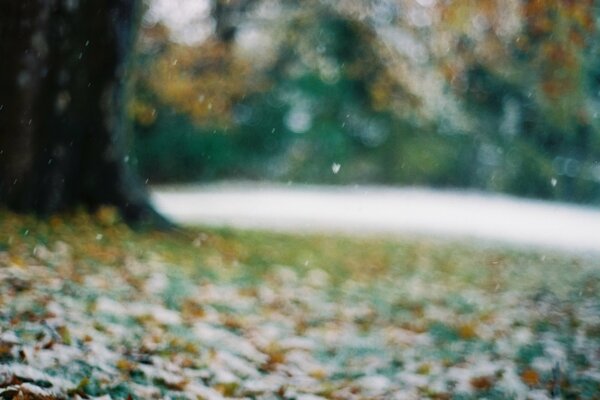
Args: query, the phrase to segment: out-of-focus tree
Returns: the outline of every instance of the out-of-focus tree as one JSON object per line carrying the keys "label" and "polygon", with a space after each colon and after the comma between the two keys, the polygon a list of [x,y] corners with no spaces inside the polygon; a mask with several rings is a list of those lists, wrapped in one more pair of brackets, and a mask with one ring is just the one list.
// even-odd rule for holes
{"label": "out-of-focus tree", "polygon": [[[573,178],[592,180],[594,163],[598,155],[598,126],[593,121],[591,106],[596,95],[591,89],[590,52],[596,38],[594,1],[573,2],[560,0],[484,1],[456,0],[440,4],[438,10],[441,26],[436,35],[449,35],[452,51],[446,52],[440,59],[440,67],[455,94],[461,99],[467,112],[477,116],[475,129],[483,133],[481,141],[489,155],[483,157],[497,163],[494,174],[484,175],[484,179],[499,178],[502,186],[518,184],[526,194],[548,196],[559,190],[560,197],[574,198],[585,195],[577,191],[571,182]],[[518,152],[524,146],[529,153],[532,158]],[[556,178],[563,180],[563,185],[554,188]],[[570,171],[565,171],[565,162],[560,160],[569,160]]]}
{"label": "out-of-focus tree", "polygon": [[[595,163],[600,154],[600,132],[594,106],[597,102],[598,51],[595,10],[592,0],[577,2],[558,0],[412,0],[342,1],[215,0],[204,18],[210,33],[198,45],[167,40],[168,31],[157,25],[146,26],[147,38],[163,35],[150,46],[141,45],[144,65],[139,74],[137,118],[139,122],[140,164],[149,165],[147,148],[175,145],[186,155],[179,167],[170,169],[186,170],[175,179],[207,179],[230,176],[325,182],[374,182],[468,186],[534,196],[587,200],[600,197],[600,167]],[[339,174],[328,172],[332,163],[344,164]],[[169,179],[170,172],[156,178]]]}
{"label": "out-of-focus tree", "polygon": [[[139,69],[139,94],[136,118],[142,126],[169,112],[165,106],[185,116],[198,125],[210,126],[209,132],[228,132],[232,148],[246,155],[243,171],[236,170],[247,176],[266,174],[277,177],[285,176],[289,170],[291,178],[316,179],[336,161],[381,145],[390,134],[391,99],[395,96],[407,104],[416,99],[409,92],[403,93],[399,84],[392,79],[374,49],[377,44],[376,35],[369,27],[342,15],[335,7],[315,0],[303,3],[253,2],[245,6],[246,17],[233,33],[222,40],[217,30],[211,38],[196,46],[169,43],[167,47],[157,51],[148,68]],[[156,31],[165,31],[149,26],[149,37],[156,37]],[[143,52],[158,46],[142,42]],[[154,109],[162,107],[164,112],[155,113]],[[200,150],[197,157],[202,157],[205,152]],[[265,169],[267,159],[272,165]],[[329,173],[331,179],[339,178]],[[152,140],[151,133],[145,139]],[[208,140],[197,138],[198,142]]]}

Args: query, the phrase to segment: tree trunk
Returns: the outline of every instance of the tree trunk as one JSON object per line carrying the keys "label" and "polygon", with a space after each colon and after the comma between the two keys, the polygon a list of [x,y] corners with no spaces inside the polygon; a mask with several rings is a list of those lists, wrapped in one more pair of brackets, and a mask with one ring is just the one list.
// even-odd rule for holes
{"label": "tree trunk", "polygon": [[212,14],[215,21],[215,32],[216,36],[221,42],[229,44],[233,42],[237,33],[238,27],[245,14],[255,4],[256,0],[216,0],[213,4]]}
{"label": "tree trunk", "polygon": [[125,91],[126,69],[134,40],[138,7],[135,0],[9,0],[0,2],[0,200],[14,210],[45,215],[82,205],[94,208],[104,204],[117,206],[129,223],[151,222],[166,223],[150,206],[145,188],[137,180],[128,167],[125,146],[126,117],[125,112]]}

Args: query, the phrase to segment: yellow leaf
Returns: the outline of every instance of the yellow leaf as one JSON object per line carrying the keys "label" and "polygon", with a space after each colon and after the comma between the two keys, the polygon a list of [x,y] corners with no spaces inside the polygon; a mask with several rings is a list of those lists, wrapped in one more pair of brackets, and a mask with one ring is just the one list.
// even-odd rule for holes
{"label": "yellow leaf", "polygon": [[465,323],[467,324],[463,324],[458,327],[458,332],[459,336],[463,339],[467,339],[467,340],[476,338],[477,337],[477,333],[474,325],[470,323]]}

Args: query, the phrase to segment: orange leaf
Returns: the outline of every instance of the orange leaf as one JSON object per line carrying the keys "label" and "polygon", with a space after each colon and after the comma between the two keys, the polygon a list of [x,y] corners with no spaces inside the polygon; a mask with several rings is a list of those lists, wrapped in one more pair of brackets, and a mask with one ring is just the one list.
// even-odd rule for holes
{"label": "orange leaf", "polygon": [[535,370],[531,369],[527,369],[521,373],[521,378],[526,385],[531,386],[535,386],[539,384],[540,378],[539,380],[539,375]]}

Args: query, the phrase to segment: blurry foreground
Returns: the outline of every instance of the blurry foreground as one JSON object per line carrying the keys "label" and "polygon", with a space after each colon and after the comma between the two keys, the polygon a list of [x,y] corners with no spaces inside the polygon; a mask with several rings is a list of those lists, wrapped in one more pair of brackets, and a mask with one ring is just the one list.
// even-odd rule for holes
{"label": "blurry foreground", "polygon": [[177,234],[134,234],[116,220],[112,210],[102,210],[95,216],[78,215],[52,219],[46,223],[1,212],[0,231],[7,234],[0,251],[0,362],[0,393],[3,398],[53,399],[108,395],[112,398],[220,399],[225,398],[347,399],[402,398],[548,398],[554,394],[570,398],[593,399],[600,390],[599,265],[592,259],[474,247],[463,243],[428,240],[391,240],[336,238],[194,228]]}

